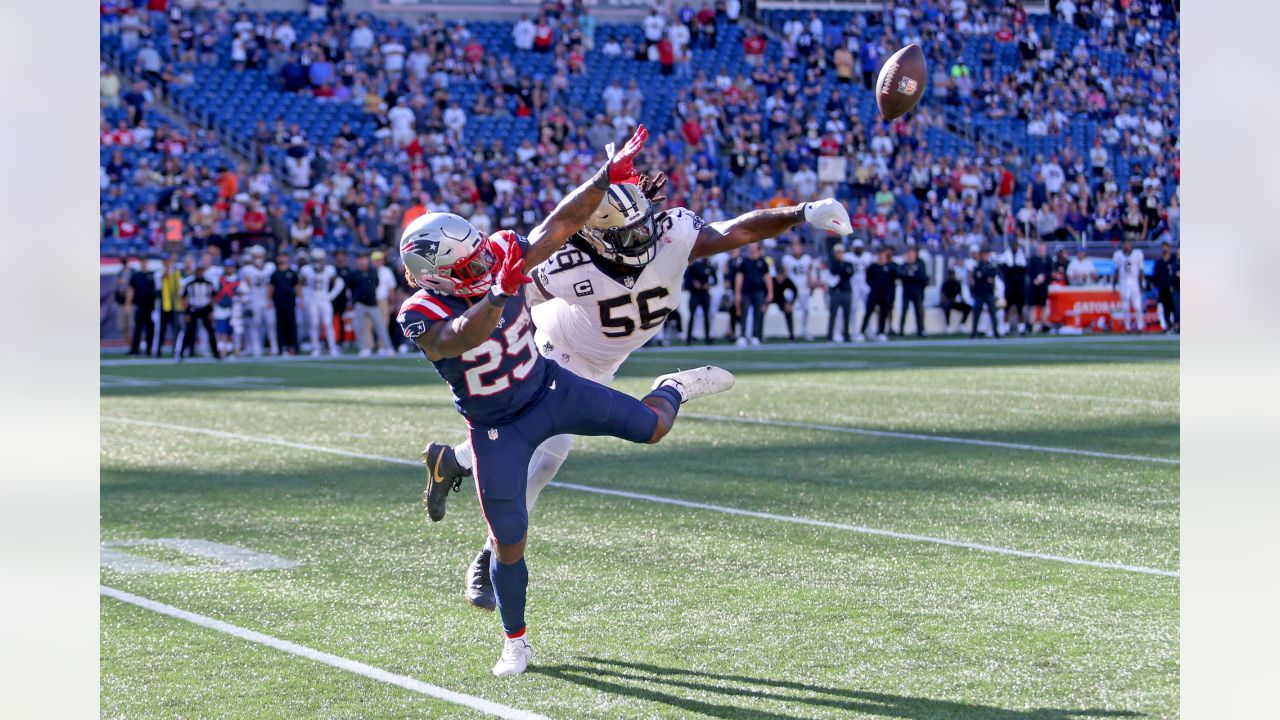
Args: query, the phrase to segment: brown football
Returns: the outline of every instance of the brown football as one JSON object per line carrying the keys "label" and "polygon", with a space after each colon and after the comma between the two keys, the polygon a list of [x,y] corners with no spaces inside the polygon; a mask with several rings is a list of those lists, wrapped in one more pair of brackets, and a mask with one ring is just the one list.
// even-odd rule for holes
{"label": "brown football", "polygon": [[919,45],[911,44],[894,53],[885,63],[881,69],[876,83],[876,100],[882,116],[887,120],[893,120],[912,110],[923,96],[926,87],[927,73],[925,56]]}

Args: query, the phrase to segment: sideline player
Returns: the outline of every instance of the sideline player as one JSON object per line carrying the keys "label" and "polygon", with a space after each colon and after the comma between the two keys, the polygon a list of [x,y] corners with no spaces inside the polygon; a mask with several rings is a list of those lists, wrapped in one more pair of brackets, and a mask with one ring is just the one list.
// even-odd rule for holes
{"label": "sideline player", "polygon": [[[778,235],[805,220],[820,229],[845,236],[851,229],[847,210],[833,198],[781,208],[756,210],[730,220],[710,224],[684,207],[655,212],[644,190],[657,191],[646,185],[613,184],[583,230],[533,272],[536,289],[546,299],[532,309],[538,351],[580,376],[608,386],[627,357],[661,330],[666,315],[678,307],[684,272],[691,262]],[[443,519],[449,489],[458,489],[473,465],[472,450],[467,442],[454,449],[432,442],[423,453],[429,471],[424,499],[431,520]],[[529,461],[525,502],[531,512],[539,495],[560,469],[574,441],[571,433],[554,436],[539,445]],[[474,606],[492,610],[496,602],[490,579],[491,549],[487,543],[477,556],[466,576],[465,598]],[[658,175],[657,190],[665,179]]]}
{"label": "sideline player", "polygon": [[1143,332],[1145,301],[1143,294],[1143,283],[1145,271],[1145,259],[1142,251],[1133,247],[1133,240],[1126,238],[1122,244],[1122,248],[1113,254],[1114,269],[1112,281],[1112,287],[1119,290],[1123,326],[1126,332]]}
{"label": "sideline player", "polygon": [[815,267],[812,257],[806,252],[802,241],[797,237],[792,239],[789,253],[783,256],[781,262],[786,276],[791,278],[795,286],[796,294],[792,304],[799,320],[800,335],[808,342],[814,338],[810,330],[809,317],[811,292],[815,285]]}
{"label": "sideline player", "polygon": [[244,283],[248,289],[249,326],[247,336],[250,351],[253,357],[261,357],[264,340],[269,346],[271,355],[279,355],[276,327],[276,315],[271,296],[271,278],[276,268],[266,265],[266,251],[261,245],[255,245],[249,249],[250,264],[243,267],[241,273]]}
{"label": "sideline player", "polygon": [[333,265],[327,263],[325,250],[318,248],[310,250],[311,263],[302,267],[299,272],[303,290],[302,294],[303,308],[309,323],[309,335],[312,347],[311,356],[318,356],[322,354],[321,336],[328,342],[331,355],[336,356],[342,354],[335,338],[333,300],[345,290],[345,284]]}
{"label": "sideline player", "polygon": [[525,487],[530,459],[542,441],[559,434],[609,435],[639,443],[656,443],[671,430],[681,403],[733,387],[733,376],[720,368],[707,367],[661,376],[641,401],[576,375],[538,353],[523,286],[533,280],[527,273],[560,249],[570,236],[581,230],[613,182],[634,179],[634,160],[648,133],[641,124],[627,144],[586,183],[570,193],[526,239],[506,230],[487,238],[465,219],[449,213],[427,213],[413,221],[402,233],[400,248],[407,281],[420,290],[403,303],[398,321],[405,336],[417,345],[452,389],[457,407],[467,422],[473,453],[477,490],[496,560],[488,568],[506,638],[493,674],[503,676],[524,673],[531,653],[524,613],[528,580],[524,554],[528,522]]}

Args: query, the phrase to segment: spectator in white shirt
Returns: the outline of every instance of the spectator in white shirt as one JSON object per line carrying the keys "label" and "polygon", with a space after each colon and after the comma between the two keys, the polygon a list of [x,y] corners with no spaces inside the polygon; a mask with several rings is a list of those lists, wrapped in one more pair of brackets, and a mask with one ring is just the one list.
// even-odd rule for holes
{"label": "spectator in white shirt", "polygon": [[284,19],[276,28],[273,34],[273,39],[280,43],[286,50],[291,50],[293,45],[297,39],[296,31],[292,27],[288,19]]}
{"label": "spectator in white shirt", "polygon": [[817,194],[818,176],[812,167],[806,165],[791,176],[790,182],[791,186],[795,193],[797,201],[808,201],[816,198]]}
{"label": "spectator in white shirt", "polygon": [[646,41],[649,46],[653,46],[661,40],[666,30],[667,24],[666,19],[659,14],[657,9],[653,9],[649,15],[645,17],[642,23],[643,31]]}
{"label": "spectator in white shirt", "polygon": [[623,103],[625,94],[618,81],[614,79],[602,92],[601,96],[604,103],[605,113],[611,117],[616,116],[622,112],[623,108]]}
{"label": "spectator in white shirt", "polygon": [[1067,268],[1068,285],[1084,285],[1094,283],[1097,279],[1097,271],[1091,259],[1086,254],[1084,249],[1078,251],[1077,257],[1071,260]]}
{"label": "spectator in white shirt", "polygon": [[641,115],[645,95],[639,88],[636,81],[633,79],[629,81],[628,87],[624,94],[623,113],[630,116],[637,117]]}
{"label": "spectator in white shirt", "polygon": [[416,118],[413,110],[408,107],[405,97],[401,96],[398,100],[396,106],[387,112],[387,116],[393,140],[397,146],[403,146],[412,141],[415,136],[414,127]]}
{"label": "spectator in white shirt", "polygon": [[453,101],[443,114],[443,121],[446,127],[455,139],[461,140],[463,136],[463,131],[467,123],[467,117],[465,112],[456,101]]}
{"label": "spectator in white shirt", "polygon": [[536,29],[532,21],[526,16],[522,16],[520,20],[516,23],[512,31],[512,35],[514,46],[519,50],[532,50],[533,46]]}
{"label": "spectator in white shirt", "polygon": [[391,74],[397,74],[403,71],[405,62],[406,48],[398,39],[393,38],[389,38],[381,45],[380,49],[383,59],[384,70]]}
{"label": "spectator in white shirt", "polygon": [[1065,174],[1062,168],[1059,164],[1055,155],[1050,161],[1042,165],[1040,169],[1044,182],[1046,190],[1051,196],[1060,193],[1065,180]]}
{"label": "spectator in white shirt", "polygon": [[358,56],[363,56],[371,50],[375,41],[375,36],[373,31],[369,26],[367,20],[363,19],[357,20],[357,26],[352,30],[350,35],[349,46],[354,53]]}
{"label": "spectator in white shirt", "polygon": [[476,203],[473,213],[467,220],[483,235],[489,235],[492,231],[492,221],[489,214],[487,205],[482,201]]}
{"label": "spectator in white shirt", "polygon": [[1094,144],[1089,153],[1094,178],[1100,177],[1107,166],[1109,158],[1109,153],[1102,143],[1101,138],[1095,138]]}

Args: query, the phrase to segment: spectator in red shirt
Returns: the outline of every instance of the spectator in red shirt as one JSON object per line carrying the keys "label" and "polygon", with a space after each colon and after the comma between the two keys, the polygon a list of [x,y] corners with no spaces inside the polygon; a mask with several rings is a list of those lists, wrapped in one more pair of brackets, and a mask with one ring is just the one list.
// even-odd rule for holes
{"label": "spectator in red shirt", "polygon": [[657,44],[657,49],[662,75],[673,75],[675,58],[673,45],[668,36],[664,36]]}
{"label": "spectator in red shirt", "polygon": [[535,27],[534,45],[533,49],[538,52],[550,52],[554,45],[554,31],[544,16],[540,16]]}
{"label": "spectator in red shirt", "polygon": [[682,124],[682,132],[686,141],[692,148],[700,145],[703,137],[703,129],[698,121],[696,117],[691,117]]}
{"label": "spectator in red shirt", "polygon": [[484,48],[474,36],[465,46],[463,50],[466,61],[474,69],[478,69],[484,57],[485,52]]}
{"label": "spectator in red shirt", "polygon": [[747,63],[753,67],[761,66],[766,45],[766,39],[763,34],[757,32],[749,36],[743,40],[743,49]]}
{"label": "spectator in red shirt", "polygon": [[246,210],[242,219],[245,233],[255,234],[264,233],[266,230],[267,218],[261,202],[254,200]]}
{"label": "spectator in red shirt", "polygon": [[1013,193],[1015,186],[1015,178],[1012,172],[1006,167],[1001,169],[999,185],[997,192],[999,198],[1003,200],[1009,198]]}
{"label": "spectator in red shirt", "polygon": [[132,219],[128,209],[121,209],[117,218],[115,233],[118,239],[127,241],[135,239],[138,235],[140,231],[139,227]]}

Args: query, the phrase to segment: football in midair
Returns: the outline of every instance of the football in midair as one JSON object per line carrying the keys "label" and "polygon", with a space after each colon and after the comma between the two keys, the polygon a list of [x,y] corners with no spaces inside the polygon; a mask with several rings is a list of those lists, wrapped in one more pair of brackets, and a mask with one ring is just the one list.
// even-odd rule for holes
{"label": "football in midair", "polygon": [[912,110],[923,96],[926,87],[927,73],[925,56],[920,46],[916,44],[911,44],[894,53],[884,64],[880,71],[876,86],[876,99],[881,115],[887,120],[894,120]]}

